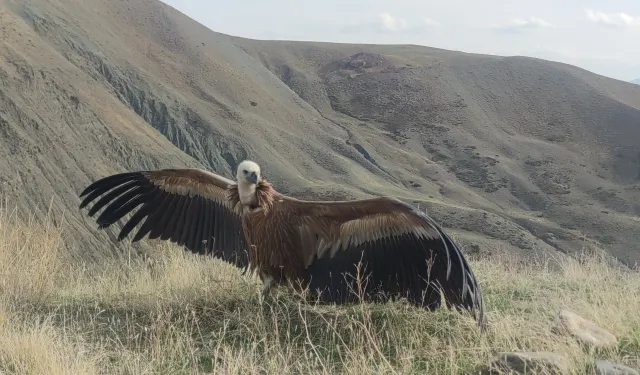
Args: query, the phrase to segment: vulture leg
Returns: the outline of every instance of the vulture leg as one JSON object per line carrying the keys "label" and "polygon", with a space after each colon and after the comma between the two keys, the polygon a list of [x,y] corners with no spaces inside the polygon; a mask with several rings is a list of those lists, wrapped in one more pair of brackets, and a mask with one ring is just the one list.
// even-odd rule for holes
{"label": "vulture leg", "polygon": [[265,298],[269,293],[273,286],[275,280],[272,276],[264,273],[260,276],[262,276],[263,285],[262,292],[262,297]]}

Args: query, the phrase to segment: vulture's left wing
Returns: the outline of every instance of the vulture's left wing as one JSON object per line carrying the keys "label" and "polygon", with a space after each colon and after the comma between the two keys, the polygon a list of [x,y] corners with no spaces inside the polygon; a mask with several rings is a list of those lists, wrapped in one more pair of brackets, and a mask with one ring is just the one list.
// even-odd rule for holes
{"label": "vulture's left wing", "polygon": [[183,245],[193,253],[202,254],[209,254],[245,269],[248,261],[241,218],[226,198],[226,188],[234,182],[219,175],[198,169],[163,169],[161,170],[128,172],[109,176],[93,182],[79,195],[84,198],[80,205],[81,209],[102,195],[89,210],[88,215],[92,218],[101,208],[106,207],[96,220],[100,228],[108,227],[141,205],[121,229],[118,240],[124,239],[142,220],[146,219],[137,232],[132,241],[137,242],[148,234],[148,238],[166,240]]}
{"label": "vulture's left wing", "polygon": [[422,306],[435,307],[440,305],[442,292],[448,305],[452,305],[473,311],[480,325],[484,327],[485,319],[482,293],[470,266],[459,248],[432,218],[398,199],[387,197],[353,201],[333,202],[301,201],[287,198],[287,209],[298,227],[300,250],[310,276],[310,289],[322,292],[319,298],[330,301],[347,300],[374,293],[382,292],[389,297],[401,295]]}

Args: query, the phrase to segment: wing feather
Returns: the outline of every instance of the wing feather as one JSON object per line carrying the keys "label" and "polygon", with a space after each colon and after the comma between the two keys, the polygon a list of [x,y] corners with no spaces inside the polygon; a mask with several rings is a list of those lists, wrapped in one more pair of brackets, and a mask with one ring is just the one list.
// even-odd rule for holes
{"label": "wing feather", "polygon": [[[400,295],[419,305],[429,308],[437,308],[441,303],[441,294],[445,296],[446,305],[471,310],[482,328],[486,324],[483,299],[480,287],[471,268],[460,249],[432,218],[408,204],[394,198],[384,197],[353,201],[333,202],[302,201],[286,197],[287,208],[298,226],[299,242],[310,279],[309,287],[312,292],[320,293],[318,299],[337,302],[358,299],[363,294],[375,300],[381,298],[380,291],[387,296],[383,299]],[[359,287],[348,279],[356,278],[357,269],[367,285]],[[353,294],[353,290],[360,290],[360,296]]]}
{"label": "wing feather", "polygon": [[167,240],[180,245],[197,254],[209,254],[243,268],[247,268],[248,260],[246,252],[241,217],[226,198],[227,187],[235,183],[219,175],[198,169],[164,169],[148,171],[126,172],[105,177],[90,184],[79,196],[83,199],[80,205],[81,209],[96,201],[88,210],[88,216],[92,217],[104,208],[102,213],[96,219],[99,228],[106,228],[133,212],[120,231],[118,241],[123,240],[142,222],[132,241],[136,242],[144,238]]}

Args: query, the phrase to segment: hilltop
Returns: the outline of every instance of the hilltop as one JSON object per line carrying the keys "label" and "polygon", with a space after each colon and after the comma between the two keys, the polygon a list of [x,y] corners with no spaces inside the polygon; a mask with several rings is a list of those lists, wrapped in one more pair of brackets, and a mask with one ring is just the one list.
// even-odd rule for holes
{"label": "hilltop", "polygon": [[117,249],[112,241],[119,227],[97,232],[94,222],[78,209],[78,193],[93,180],[119,171],[169,167],[203,167],[231,177],[238,162],[247,157],[258,162],[278,190],[301,198],[340,199],[389,194],[418,204],[459,237],[469,251],[513,252],[521,256],[577,252],[594,240],[627,265],[640,260],[640,86],[603,77],[569,65],[525,57],[501,57],[462,53],[411,45],[391,46],[252,40],[216,33],[156,0],[73,1],[9,0],[0,3],[0,173],[1,190],[25,213],[35,211],[41,221],[51,203],[55,217],[65,213],[65,244],[87,256]]}

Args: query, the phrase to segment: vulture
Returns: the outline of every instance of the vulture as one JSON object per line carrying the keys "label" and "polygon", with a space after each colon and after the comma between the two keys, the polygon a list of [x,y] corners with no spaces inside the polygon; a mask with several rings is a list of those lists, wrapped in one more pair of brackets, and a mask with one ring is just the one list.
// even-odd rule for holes
{"label": "vulture", "polygon": [[274,286],[285,285],[307,291],[319,302],[345,303],[365,300],[377,302],[405,297],[412,304],[432,311],[443,304],[472,312],[483,332],[486,324],[482,292],[471,267],[451,237],[427,214],[398,199],[386,196],[346,201],[318,201],[297,199],[278,192],[262,174],[259,164],[246,159],[237,166],[236,182],[206,170],[194,168],[147,170],[110,175],[91,183],[80,195],[80,210],[97,199],[87,212],[90,218],[104,208],[96,220],[99,229],[108,227],[128,214],[133,213],[122,227],[117,240],[122,241],[145,218],[131,241],[135,242],[144,238],[168,240],[196,254],[208,254],[259,276],[263,284],[262,293],[265,297]]}

